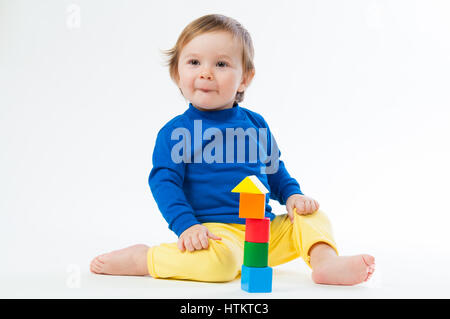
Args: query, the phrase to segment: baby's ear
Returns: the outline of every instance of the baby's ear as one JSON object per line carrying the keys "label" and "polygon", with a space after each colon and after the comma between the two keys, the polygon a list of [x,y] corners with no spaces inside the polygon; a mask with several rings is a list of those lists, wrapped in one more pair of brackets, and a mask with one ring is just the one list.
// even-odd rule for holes
{"label": "baby's ear", "polygon": [[172,79],[175,83],[178,87],[179,85],[180,78],[178,72]]}
{"label": "baby's ear", "polygon": [[255,69],[252,69],[252,70],[244,74],[243,74],[241,83],[238,89],[238,92],[243,92],[250,84],[255,74]]}

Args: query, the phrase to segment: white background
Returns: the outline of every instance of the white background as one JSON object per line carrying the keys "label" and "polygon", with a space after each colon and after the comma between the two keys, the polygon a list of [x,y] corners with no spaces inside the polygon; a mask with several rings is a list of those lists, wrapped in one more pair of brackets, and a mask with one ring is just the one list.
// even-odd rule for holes
{"label": "white background", "polygon": [[[256,75],[241,105],[262,114],[274,133],[289,171],[299,182],[305,194],[317,199],[331,220],[341,255],[368,253],[376,256],[377,272],[371,282],[350,289],[312,285],[309,269],[299,260],[275,269],[273,296],[292,297],[449,297],[450,276],[447,269],[450,258],[449,214],[450,148],[450,4],[446,1],[234,1],[14,1],[0,0],[0,276],[0,297],[53,297],[142,296],[147,297],[184,296],[184,288],[201,297],[242,296],[238,281],[221,285],[182,282],[133,277],[127,279],[89,274],[89,261],[98,254],[138,243],[150,245],[176,240],[158,210],[147,183],[154,143],[159,128],[188,107],[170,77],[160,50],[171,48],[182,30],[192,20],[209,13],[220,13],[237,19],[248,29],[254,41]],[[276,214],[285,213],[285,208],[272,202]],[[72,18],[79,13],[79,26]]]}

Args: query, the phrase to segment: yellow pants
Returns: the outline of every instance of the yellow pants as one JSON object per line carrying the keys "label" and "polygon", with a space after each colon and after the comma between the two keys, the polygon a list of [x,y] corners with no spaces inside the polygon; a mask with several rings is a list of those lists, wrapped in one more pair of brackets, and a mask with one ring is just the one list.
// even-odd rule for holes
{"label": "yellow pants", "polygon": [[[237,224],[213,223],[203,223],[213,233],[223,239],[219,240],[209,239],[209,245],[208,249],[181,252],[178,248],[176,243],[166,243],[149,248],[147,255],[147,262],[149,274],[154,278],[165,278],[189,280],[212,282],[224,282],[233,280],[240,275],[241,267],[243,260],[243,251],[245,236],[245,225]],[[294,224],[290,221],[287,214],[276,216],[272,221],[270,227],[269,252],[268,263],[271,267],[279,265],[300,257],[311,267],[309,260],[309,250],[315,243],[322,242],[327,243],[338,253],[333,237],[330,223],[326,215],[320,209],[311,215],[299,215],[294,212]]]}

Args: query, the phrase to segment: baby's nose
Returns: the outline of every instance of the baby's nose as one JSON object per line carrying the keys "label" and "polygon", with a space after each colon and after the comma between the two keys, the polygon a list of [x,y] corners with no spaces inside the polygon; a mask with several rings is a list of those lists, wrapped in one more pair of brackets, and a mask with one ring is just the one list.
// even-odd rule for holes
{"label": "baby's nose", "polygon": [[205,79],[212,80],[213,78],[212,74],[209,72],[204,71],[204,72],[201,73],[200,76],[201,79]]}

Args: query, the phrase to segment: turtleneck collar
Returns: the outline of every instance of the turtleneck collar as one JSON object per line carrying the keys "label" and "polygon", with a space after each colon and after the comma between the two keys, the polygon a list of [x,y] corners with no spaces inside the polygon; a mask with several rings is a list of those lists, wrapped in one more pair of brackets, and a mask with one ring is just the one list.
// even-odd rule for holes
{"label": "turtleneck collar", "polygon": [[204,111],[198,109],[189,102],[189,107],[186,113],[189,116],[194,119],[206,119],[219,121],[223,121],[232,119],[236,119],[239,117],[240,109],[239,103],[235,102],[232,108],[220,110]]}

